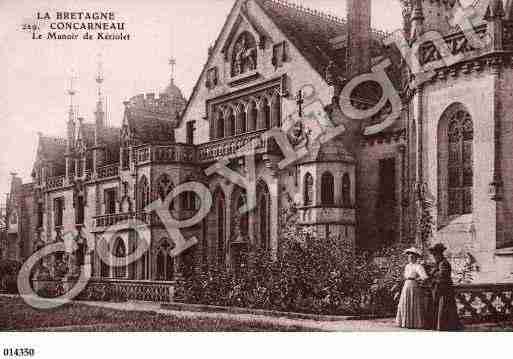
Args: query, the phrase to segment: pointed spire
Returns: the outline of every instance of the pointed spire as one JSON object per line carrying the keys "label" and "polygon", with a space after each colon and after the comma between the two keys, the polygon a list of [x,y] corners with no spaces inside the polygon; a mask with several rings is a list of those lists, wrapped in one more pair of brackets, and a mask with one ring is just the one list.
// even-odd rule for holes
{"label": "pointed spire", "polygon": [[411,13],[411,29],[410,40],[415,41],[423,32],[423,25],[425,19],[423,9],[422,0],[413,0],[412,8]]}
{"label": "pointed spire", "polygon": [[97,99],[95,115],[96,129],[98,130],[104,126],[104,120],[103,99],[102,86],[104,81],[103,66],[102,57],[101,53],[98,54],[97,73],[95,80],[97,85],[97,94],[98,98]]}
{"label": "pointed spire", "polygon": [[506,0],[506,3],[504,8],[505,10],[505,16],[506,20],[513,20],[513,0]]}
{"label": "pointed spire", "polygon": [[70,84],[67,93],[70,98],[70,103],[69,108],[67,126],[66,124],[67,130],[67,143],[66,141],[67,152],[69,153],[74,146],[75,128],[75,110],[74,106],[73,99],[77,92],[74,87],[74,80],[77,78],[72,69],[70,79]]}
{"label": "pointed spire", "polygon": [[171,69],[170,75],[171,73],[170,83],[172,84],[174,83],[174,79],[176,63],[176,59],[172,57],[169,59],[170,71]]}
{"label": "pointed spire", "polygon": [[503,1],[501,0],[491,0],[488,5],[485,12],[484,19],[488,21],[496,19],[500,19],[504,18],[505,14]]}
{"label": "pointed spire", "polygon": [[74,121],[74,107],[73,98],[76,94],[77,91],[75,90],[74,85],[74,81],[76,78],[73,70],[72,70],[70,78],[70,83],[67,92],[70,98],[69,115],[69,121]]}

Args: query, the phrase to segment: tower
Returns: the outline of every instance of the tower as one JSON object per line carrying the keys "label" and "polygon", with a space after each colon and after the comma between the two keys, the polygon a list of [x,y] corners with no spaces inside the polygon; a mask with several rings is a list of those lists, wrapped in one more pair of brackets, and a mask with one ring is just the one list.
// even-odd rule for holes
{"label": "tower", "polygon": [[347,44],[347,75],[351,78],[362,73],[366,73],[370,70],[371,60],[371,0],[346,0],[348,21]]}

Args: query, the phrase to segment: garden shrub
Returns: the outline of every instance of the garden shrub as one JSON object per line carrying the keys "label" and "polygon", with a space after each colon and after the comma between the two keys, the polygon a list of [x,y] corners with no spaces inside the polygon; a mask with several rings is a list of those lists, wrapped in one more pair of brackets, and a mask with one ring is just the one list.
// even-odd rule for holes
{"label": "garden shrub", "polygon": [[380,315],[390,314],[395,310],[397,299],[393,296],[400,288],[405,260],[403,252],[407,245],[397,245],[378,251],[372,255],[356,252],[353,247],[337,237],[322,238],[313,228],[297,225],[297,209],[293,205],[282,211],[282,227],[278,260],[273,260],[268,253],[257,248],[251,248],[247,265],[240,273],[223,269],[210,269],[194,272],[184,281],[183,296],[184,301],[194,303],[319,314],[342,315],[366,313]]}
{"label": "garden shrub", "polygon": [[22,264],[16,261],[12,260],[5,259],[0,261],[0,291],[6,292],[10,294],[18,294],[17,281],[18,273],[21,268]]}

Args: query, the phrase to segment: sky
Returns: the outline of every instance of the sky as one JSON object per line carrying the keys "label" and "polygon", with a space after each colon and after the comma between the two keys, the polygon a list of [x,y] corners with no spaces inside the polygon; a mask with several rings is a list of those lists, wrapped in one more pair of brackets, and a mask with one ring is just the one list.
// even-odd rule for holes
{"label": "sky", "polygon": [[[106,98],[108,123],[119,126],[123,117],[123,101],[136,94],[162,91],[169,82],[171,71],[168,61],[170,57],[176,58],[175,82],[182,90],[185,96],[189,96],[207,58],[208,47],[214,43],[235,0],[0,0],[0,202],[4,202],[5,196],[9,189],[11,171],[18,173],[26,183],[31,181],[30,174],[35,156],[38,132],[64,137],[69,103],[68,91],[71,73],[77,78],[74,86],[77,92],[74,102],[78,105],[79,115],[91,122],[97,96],[95,79],[99,52],[102,58],[104,77],[103,92]],[[131,39],[127,41],[105,40],[33,40],[31,33],[22,30],[22,24],[35,24],[38,11],[41,15],[48,11],[53,16],[56,11],[106,11],[115,13],[116,20],[125,22],[125,32],[130,33]],[[401,27],[401,11],[397,0],[372,0],[374,28],[392,31]],[[300,0],[294,1],[308,7],[345,17],[345,0]]]}

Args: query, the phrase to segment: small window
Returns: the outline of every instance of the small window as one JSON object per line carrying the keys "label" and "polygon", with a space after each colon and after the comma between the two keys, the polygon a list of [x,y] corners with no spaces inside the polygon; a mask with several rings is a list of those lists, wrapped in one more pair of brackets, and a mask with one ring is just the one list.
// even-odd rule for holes
{"label": "small window", "polygon": [[314,183],[313,178],[310,173],[305,174],[304,183],[304,204],[305,206],[309,206],[313,204],[313,193]]}
{"label": "small window", "polygon": [[329,206],[334,205],[334,179],[333,175],[329,172],[326,172],[322,175],[321,180],[321,201],[323,205],[325,205]]}
{"label": "small window", "polygon": [[286,53],[286,44],[287,43],[283,42],[273,46],[273,52],[272,63],[275,69],[282,67],[284,62],[286,62],[287,58]]}
{"label": "small window", "polygon": [[82,196],[78,196],[77,200],[76,217],[76,224],[84,224],[84,197]]}
{"label": "small window", "polygon": [[343,174],[342,183],[342,203],[345,208],[350,208],[351,206],[351,181],[348,173]]}
{"label": "small window", "polygon": [[186,143],[189,144],[193,144],[194,142],[195,123],[195,121],[188,121],[186,125]]}
{"label": "small window", "polygon": [[44,227],[43,226],[43,216],[44,212],[43,207],[43,203],[38,203],[37,208],[37,224],[38,228]]}
{"label": "small window", "polygon": [[113,189],[109,189],[105,190],[105,214],[112,214],[116,213],[116,190],[114,187]]}
{"label": "small window", "polygon": [[59,227],[63,225],[63,218],[64,202],[64,198],[60,197],[62,198],[56,198],[54,201],[54,223],[56,227]]}

